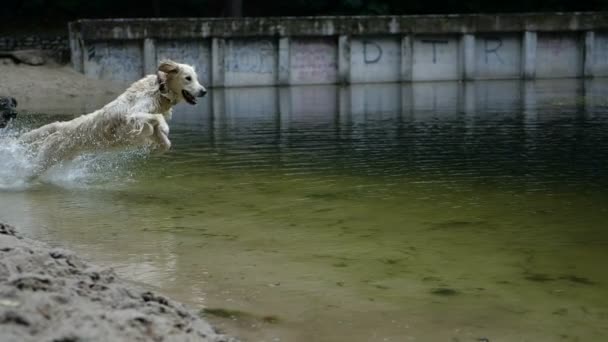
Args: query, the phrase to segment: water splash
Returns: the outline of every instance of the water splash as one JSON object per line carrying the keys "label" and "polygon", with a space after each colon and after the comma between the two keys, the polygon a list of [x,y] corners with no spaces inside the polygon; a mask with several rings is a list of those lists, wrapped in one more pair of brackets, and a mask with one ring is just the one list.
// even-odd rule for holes
{"label": "water splash", "polygon": [[99,186],[103,187],[109,184],[113,187],[131,182],[133,178],[133,166],[139,160],[145,159],[149,154],[147,150],[143,149],[82,155],[73,160],[55,166],[39,177],[35,178],[30,177],[35,166],[33,156],[29,149],[18,141],[18,137],[22,132],[15,129],[0,132],[0,191],[21,191],[43,183],[49,183],[66,188],[87,188]]}
{"label": "water splash", "polygon": [[27,148],[18,142],[18,136],[20,132],[17,130],[5,130],[0,133],[0,190],[22,190],[32,185],[27,176],[33,168],[32,156],[29,153]]}
{"label": "water splash", "polygon": [[51,183],[66,188],[80,188],[105,187],[110,186],[114,188],[118,186],[125,185],[134,180],[134,166],[139,161],[145,159],[148,155],[148,151],[141,149],[116,152],[108,152],[83,155],[71,161],[55,166],[41,176],[40,181],[47,183]]}

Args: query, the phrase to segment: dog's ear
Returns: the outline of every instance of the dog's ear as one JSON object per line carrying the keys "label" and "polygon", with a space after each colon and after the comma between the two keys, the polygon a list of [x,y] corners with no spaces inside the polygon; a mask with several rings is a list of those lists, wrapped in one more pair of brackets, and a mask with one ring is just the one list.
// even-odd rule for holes
{"label": "dog's ear", "polygon": [[160,92],[164,94],[165,93],[167,92],[167,87],[166,83],[167,79],[167,73],[166,73],[162,71],[157,71],[157,84],[158,82]]}
{"label": "dog's ear", "polygon": [[163,60],[159,65],[158,70],[167,74],[175,74],[179,72],[179,66],[176,62],[169,60]]}
{"label": "dog's ear", "polygon": [[13,108],[16,108],[18,104],[16,100],[16,99],[11,97],[11,101],[13,105]]}

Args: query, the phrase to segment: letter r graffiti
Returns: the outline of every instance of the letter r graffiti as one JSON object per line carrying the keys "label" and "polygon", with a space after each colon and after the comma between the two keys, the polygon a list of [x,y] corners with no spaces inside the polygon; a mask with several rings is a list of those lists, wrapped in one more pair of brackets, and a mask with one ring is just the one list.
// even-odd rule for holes
{"label": "letter r graffiti", "polygon": [[[488,64],[489,57],[487,57],[491,54],[494,54],[499,62],[501,63],[499,64],[504,64],[504,62],[501,57],[498,53],[498,50],[502,47],[503,43],[501,38],[486,38],[484,41],[485,63]],[[490,42],[494,42],[495,46],[490,48],[490,46],[489,48]]]}

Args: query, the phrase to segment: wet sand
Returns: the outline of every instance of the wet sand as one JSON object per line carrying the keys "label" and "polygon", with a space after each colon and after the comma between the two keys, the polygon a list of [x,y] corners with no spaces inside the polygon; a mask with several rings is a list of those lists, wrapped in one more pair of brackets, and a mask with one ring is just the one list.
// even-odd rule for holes
{"label": "wet sand", "polygon": [[20,236],[13,227],[0,223],[0,335],[3,342],[52,341],[193,341],[235,342],[232,338],[219,334],[207,323],[183,305],[152,292],[140,289],[120,279],[112,270],[94,266],[68,250],[52,248],[42,243]]}

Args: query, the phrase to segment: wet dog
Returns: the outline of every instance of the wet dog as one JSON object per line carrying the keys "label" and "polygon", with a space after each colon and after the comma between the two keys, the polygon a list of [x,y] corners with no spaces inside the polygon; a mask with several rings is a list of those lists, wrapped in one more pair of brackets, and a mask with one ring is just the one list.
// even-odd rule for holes
{"label": "wet dog", "polygon": [[10,122],[16,118],[17,114],[16,110],[17,102],[14,98],[10,97],[0,96],[0,129],[7,127]]}
{"label": "wet dog", "polygon": [[69,121],[51,123],[29,132],[20,137],[20,142],[29,147],[35,157],[35,167],[31,177],[35,177],[54,165],[74,158],[84,153],[101,152],[111,149],[151,145],[161,150],[168,150],[171,145],[169,138],[169,127],[166,120],[171,118],[172,107],[181,101],[196,105],[196,98],[206,95],[206,88],[200,84],[195,70],[192,66],[168,60],[161,62],[155,75],[149,75],[134,83],[122,94],[102,108],[92,113],[81,116]]}

